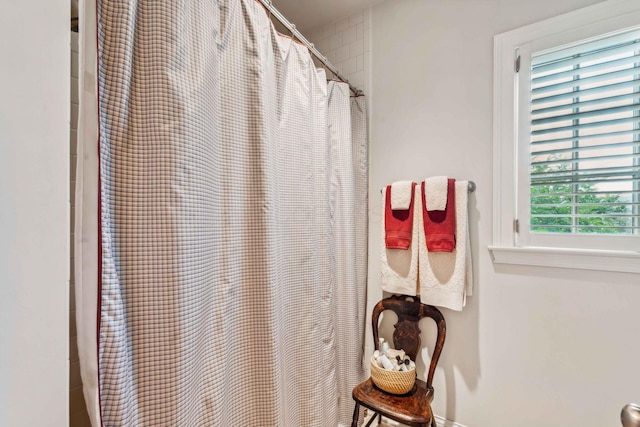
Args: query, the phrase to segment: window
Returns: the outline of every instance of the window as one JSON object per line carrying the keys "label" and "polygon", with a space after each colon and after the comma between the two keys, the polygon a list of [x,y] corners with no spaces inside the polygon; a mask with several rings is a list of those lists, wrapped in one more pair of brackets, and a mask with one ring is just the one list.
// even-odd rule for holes
{"label": "window", "polygon": [[[550,52],[533,52],[526,75],[529,95],[526,99],[528,120],[527,135],[518,144],[529,162],[528,175],[522,181],[528,188],[519,185],[521,211],[527,227],[520,232],[526,243],[537,246],[586,247],[605,249],[632,249],[639,241],[627,237],[637,235],[640,229],[638,212],[640,188],[640,30],[633,30],[622,34],[601,38],[566,48],[555,49]],[[584,239],[604,234],[608,238]]]}
{"label": "window", "polygon": [[495,84],[494,244],[491,249],[495,262],[640,272],[640,4],[636,1],[622,0],[603,3],[497,36],[495,40]]}

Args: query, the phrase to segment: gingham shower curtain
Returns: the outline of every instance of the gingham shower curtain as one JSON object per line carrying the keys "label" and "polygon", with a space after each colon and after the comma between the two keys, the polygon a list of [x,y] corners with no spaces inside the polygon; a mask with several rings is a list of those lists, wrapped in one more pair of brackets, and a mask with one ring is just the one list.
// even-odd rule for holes
{"label": "gingham shower curtain", "polygon": [[256,0],[87,1],[81,3],[81,105],[76,193],[76,295],[79,349],[85,398],[94,427],[294,426],[298,427],[351,425],[351,388],[363,379],[362,361],[366,280],[367,154],[364,98],[351,98],[346,83],[329,82],[315,67],[305,47],[275,32],[266,12]]}

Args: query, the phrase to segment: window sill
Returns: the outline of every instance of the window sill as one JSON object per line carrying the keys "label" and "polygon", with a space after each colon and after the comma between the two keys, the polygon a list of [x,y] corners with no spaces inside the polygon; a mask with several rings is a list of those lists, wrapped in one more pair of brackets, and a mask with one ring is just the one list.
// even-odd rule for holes
{"label": "window sill", "polygon": [[551,248],[533,247],[512,247],[488,246],[494,264],[508,264],[562,268],[636,273],[640,273],[640,252],[622,251],[607,251]]}

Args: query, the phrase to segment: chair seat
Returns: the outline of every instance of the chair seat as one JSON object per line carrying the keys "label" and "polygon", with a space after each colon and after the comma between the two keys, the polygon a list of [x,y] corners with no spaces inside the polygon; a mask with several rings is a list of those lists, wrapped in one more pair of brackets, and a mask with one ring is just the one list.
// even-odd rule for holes
{"label": "chair seat", "polygon": [[433,389],[428,389],[425,382],[417,379],[414,388],[409,393],[402,395],[395,395],[384,392],[375,386],[370,378],[355,387],[352,394],[355,401],[364,406],[386,417],[407,425],[414,427],[418,427],[429,426],[432,420],[432,412],[430,404],[433,398]]}

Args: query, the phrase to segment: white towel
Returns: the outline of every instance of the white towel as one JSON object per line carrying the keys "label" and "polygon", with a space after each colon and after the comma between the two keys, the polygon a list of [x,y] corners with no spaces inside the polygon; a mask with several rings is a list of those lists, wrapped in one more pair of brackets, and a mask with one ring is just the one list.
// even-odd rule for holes
{"label": "white towel", "polygon": [[427,208],[428,211],[442,211],[446,210],[447,202],[447,198],[448,178],[445,176],[436,176],[425,179],[425,196]]}
{"label": "white towel", "polygon": [[411,201],[412,192],[412,188],[413,181],[398,181],[391,184],[391,206],[392,210],[405,210],[409,209]]}
{"label": "white towel", "polygon": [[386,199],[386,191],[382,191],[382,204],[381,237],[380,247],[381,253],[381,274],[382,290],[394,294],[401,294],[414,296],[417,295],[418,273],[418,255],[419,231],[423,228],[422,223],[422,205],[420,193],[420,186],[415,185],[413,221],[411,245],[408,250],[396,249],[387,249],[385,243],[385,228],[384,223]]}
{"label": "white towel", "polygon": [[449,308],[460,312],[466,304],[466,297],[472,295],[473,276],[472,263],[469,240],[468,213],[468,181],[456,181],[456,247],[453,252],[428,252],[423,231],[419,236],[419,266],[420,272],[419,276],[421,301],[426,304]]}

